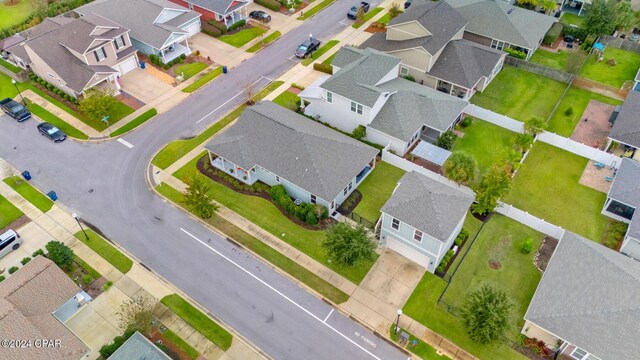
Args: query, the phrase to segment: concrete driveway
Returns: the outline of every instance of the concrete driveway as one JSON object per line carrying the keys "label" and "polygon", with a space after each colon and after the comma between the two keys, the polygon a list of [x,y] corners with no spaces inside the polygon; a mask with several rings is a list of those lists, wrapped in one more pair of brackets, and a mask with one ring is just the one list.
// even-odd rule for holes
{"label": "concrete driveway", "polygon": [[160,97],[173,89],[173,87],[147,72],[146,70],[138,68],[129,72],[120,79],[120,83],[123,90],[130,95],[147,104]]}
{"label": "concrete driveway", "polygon": [[[20,261],[26,257],[32,257],[33,252],[39,249],[44,249],[46,243],[54,239],[39,225],[35,222],[32,221],[18,229],[15,229],[20,235],[23,242],[19,249],[11,252],[1,259],[0,260],[0,270],[4,269],[8,270],[10,267],[15,266],[21,267]],[[8,276],[8,273],[3,275]]]}

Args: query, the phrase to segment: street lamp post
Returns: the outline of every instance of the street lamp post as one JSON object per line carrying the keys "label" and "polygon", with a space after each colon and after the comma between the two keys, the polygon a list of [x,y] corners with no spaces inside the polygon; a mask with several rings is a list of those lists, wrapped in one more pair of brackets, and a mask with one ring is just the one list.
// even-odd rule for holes
{"label": "street lamp post", "polygon": [[88,242],[89,238],[83,227],[77,214],[75,213],[73,213],[72,216],[77,222],[85,237]]}
{"label": "street lamp post", "polygon": [[400,329],[399,326],[399,321],[400,317],[402,314],[402,310],[400,309],[397,310],[396,326],[394,328],[394,334],[397,334]]}
{"label": "street lamp post", "polygon": [[21,92],[17,86],[17,83],[15,79],[10,80],[18,92],[20,96],[22,102],[25,107],[27,106],[26,102],[23,97],[21,93]]}

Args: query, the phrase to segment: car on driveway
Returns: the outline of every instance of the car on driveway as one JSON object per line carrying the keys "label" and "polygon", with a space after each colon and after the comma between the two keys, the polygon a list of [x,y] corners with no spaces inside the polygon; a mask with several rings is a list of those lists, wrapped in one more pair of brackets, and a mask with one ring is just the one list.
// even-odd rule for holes
{"label": "car on driveway", "polygon": [[319,48],[321,43],[318,39],[310,38],[302,43],[296,50],[294,54],[297,58],[304,59],[311,55],[311,54]]}
{"label": "car on driveway", "polygon": [[61,142],[65,140],[67,136],[64,132],[53,125],[46,122],[42,122],[37,127],[39,131],[42,135],[47,137],[55,143]]}
{"label": "car on driveway", "polygon": [[263,11],[259,10],[254,11],[250,12],[249,17],[252,19],[266,23],[270,22],[271,20],[271,16],[267,13]]}
{"label": "car on driveway", "polygon": [[370,8],[370,4],[366,2],[361,2],[360,4],[352,6],[348,12],[347,15],[348,18],[354,20],[356,19],[359,9],[363,9],[363,13],[367,13],[368,12]]}

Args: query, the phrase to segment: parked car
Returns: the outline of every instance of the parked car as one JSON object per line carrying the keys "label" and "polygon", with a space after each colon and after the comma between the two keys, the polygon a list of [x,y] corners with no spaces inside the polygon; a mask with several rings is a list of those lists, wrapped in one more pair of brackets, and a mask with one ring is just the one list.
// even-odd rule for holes
{"label": "parked car", "polygon": [[413,1],[414,0],[407,0],[406,2],[405,0],[404,7],[405,10],[410,7]]}
{"label": "parked car", "polygon": [[263,11],[259,10],[254,11],[250,12],[249,17],[255,20],[267,23],[271,21],[271,16],[267,13]]}
{"label": "parked car", "polygon": [[358,12],[361,8],[362,9],[364,13],[368,12],[370,8],[370,4],[366,2],[361,2],[360,4],[356,5],[355,5],[348,11],[347,16],[350,19],[355,20]]}
{"label": "parked car", "polygon": [[311,55],[312,53],[320,47],[321,42],[317,39],[312,38],[305,41],[300,45],[299,46],[294,53],[297,58],[304,59]]}
{"label": "parked car", "polygon": [[14,230],[8,230],[1,234],[0,235],[0,258],[4,257],[12,251],[14,251],[18,249],[22,243],[20,237]]}
{"label": "parked car", "polygon": [[19,122],[27,121],[31,117],[31,113],[24,106],[12,99],[8,98],[0,101],[0,106],[4,112],[15,119]]}
{"label": "parked car", "polygon": [[55,143],[61,142],[65,140],[67,136],[64,132],[53,125],[46,122],[42,122],[37,127],[41,134],[42,135],[47,137]]}

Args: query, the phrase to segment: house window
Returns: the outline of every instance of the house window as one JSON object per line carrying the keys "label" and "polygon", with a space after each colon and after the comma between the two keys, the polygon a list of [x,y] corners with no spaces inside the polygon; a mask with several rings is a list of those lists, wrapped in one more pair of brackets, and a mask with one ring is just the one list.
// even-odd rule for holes
{"label": "house window", "polygon": [[577,347],[576,347],[572,353],[571,352],[571,356],[575,359],[579,360],[583,360],[586,357],[587,353],[587,352]]}
{"label": "house window", "polygon": [[345,187],[343,191],[343,195],[346,196],[348,191],[348,187]]}
{"label": "house window", "polygon": [[327,92],[326,99],[328,103],[332,103],[332,95],[334,95],[330,92]]}
{"label": "house window", "polygon": [[398,219],[393,218],[392,221],[392,229],[398,230],[399,228],[400,223]]}
{"label": "house window", "polygon": [[407,67],[401,66],[400,69],[400,75],[405,76],[409,75],[409,69]]}
{"label": "house window", "polygon": [[256,168],[254,166],[251,170],[252,172],[256,172]]}
{"label": "house window", "polygon": [[333,200],[330,205],[330,206],[333,211],[335,204],[335,203]]}
{"label": "house window", "polygon": [[496,50],[501,50],[505,49],[509,47],[509,44],[502,41],[497,40],[493,39],[491,43],[491,48],[498,49]]}
{"label": "house window", "polygon": [[310,196],[310,201],[313,205],[314,204],[317,202],[316,196],[312,194]]}
{"label": "house window", "polygon": [[417,230],[415,230],[413,239],[418,242],[421,242],[422,240],[423,233],[421,231]]}
{"label": "house window", "polygon": [[358,114],[362,114],[363,112],[363,107],[362,105],[352,101],[351,104],[351,110],[352,112],[356,112]]}
{"label": "house window", "polygon": [[115,45],[116,49],[119,49],[125,46],[124,35],[121,35],[115,39]]}
{"label": "house window", "polygon": [[352,183],[350,183],[348,187],[349,192],[352,188]]}
{"label": "house window", "polygon": [[279,176],[277,176],[276,174],[275,178],[277,183],[278,182],[279,184],[280,180]]}
{"label": "house window", "polygon": [[99,49],[95,51],[94,52],[96,59],[96,61],[100,62],[106,58],[106,51],[103,46],[102,48]]}

